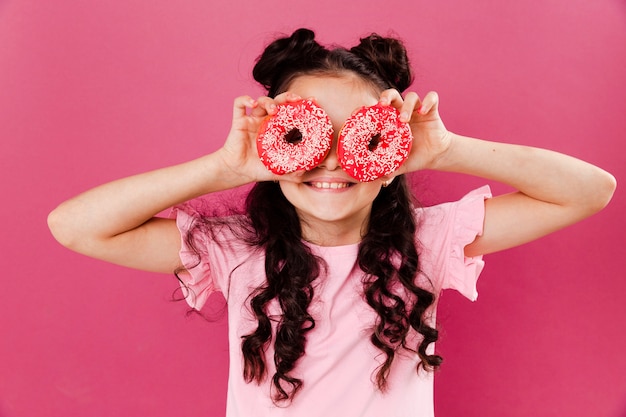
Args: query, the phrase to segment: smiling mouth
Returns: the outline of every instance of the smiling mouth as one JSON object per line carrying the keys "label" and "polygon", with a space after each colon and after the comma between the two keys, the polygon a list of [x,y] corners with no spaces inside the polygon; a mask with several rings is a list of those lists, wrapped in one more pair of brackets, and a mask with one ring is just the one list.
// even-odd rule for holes
{"label": "smiling mouth", "polygon": [[347,188],[353,185],[352,183],[344,182],[320,182],[314,181],[316,182],[310,182],[307,184],[314,188],[321,189],[342,189]]}

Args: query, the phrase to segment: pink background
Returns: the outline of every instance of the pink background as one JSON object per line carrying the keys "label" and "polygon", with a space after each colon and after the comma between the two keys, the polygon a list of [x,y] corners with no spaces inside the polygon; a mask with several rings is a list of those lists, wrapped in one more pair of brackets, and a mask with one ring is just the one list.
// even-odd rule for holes
{"label": "pink background", "polygon": [[[443,119],[452,131],[485,138],[542,146],[578,156],[603,167],[622,179],[626,174],[626,3],[622,0],[554,0],[515,2],[492,0],[292,2],[130,0],[121,2],[0,0],[1,255],[0,328],[0,417],[65,416],[223,416],[227,361],[224,317],[211,324],[196,316],[186,316],[186,304],[169,301],[176,288],[175,278],[123,269],[71,253],[55,243],[46,228],[46,215],[57,203],[91,186],[126,175],[188,160],[219,147],[229,128],[232,99],[239,94],[260,94],[249,75],[253,60],[274,34],[303,26],[314,28],[323,42],[355,43],[358,37],[375,30],[386,35],[392,30],[407,41],[417,74],[414,89],[422,94],[432,89],[441,93]],[[626,406],[626,248],[626,198],[620,189],[611,204],[603,213],[540,241],[487,257],[487,266],[479,283],[480,300],[472,304],[454,293],[444,295],[440,311],[442,336],[439,348],[446,360],[436,379],[437,417],[544,416],[620,416]],[[484,181],[459,176],[424,173],[418,183],[430,189],[420,195],[427,204],[457,198]]]}

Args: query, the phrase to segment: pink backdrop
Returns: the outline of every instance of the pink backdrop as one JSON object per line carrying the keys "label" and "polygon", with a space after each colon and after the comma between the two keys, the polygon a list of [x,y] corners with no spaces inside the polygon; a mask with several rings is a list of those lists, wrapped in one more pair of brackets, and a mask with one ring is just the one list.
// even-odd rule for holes
{"label": "pink backdrop", "polygon": [[[186,305],[169,301],[177,285],[173,277],[132,271],[75,255],[56,244],[46,229],[46,214],[59,202],[87,188],[118,177],[194,158],[219,146],[229,128],[232,98],[243,93],[259,94],[249,75],[253,59],[276,32],[289,32],[300,25],[314,28],[322,41],[353,44],[359,35],[392,30],[405,39],[417,70],[415,89],[422,94],[433,88],[441,94],[443,116],[450,130],[486,138],[537,145],[569,153],[603,166],[619,178],[625,177],[626,3],[622,0],[546,0],[539,2],[506,2],[499,0],[390,1],[386,2],[319,0],[312,2],[286,2],[130,0],[124,2],[0,0],[0,154],[2,203],[0,321],[0,417],[65,416],[220,416],[224,412],[227,359],[224,318],[213,324],[186,314]],[[444,295],[440,311],[442,338],[439,348],[446,361],[436,380],[437,417],[543,416],[618,417],[626,405],[626,302],[625,195],[619,190],[612,203],[603,213],[540,241],[487,257],[487,266],[479,283],[480,300],[472,304],[454,293]],[[456,198],[484,181],[457,176],[425,173],[420,184],[431,187],[421,198],[428,203]]]}

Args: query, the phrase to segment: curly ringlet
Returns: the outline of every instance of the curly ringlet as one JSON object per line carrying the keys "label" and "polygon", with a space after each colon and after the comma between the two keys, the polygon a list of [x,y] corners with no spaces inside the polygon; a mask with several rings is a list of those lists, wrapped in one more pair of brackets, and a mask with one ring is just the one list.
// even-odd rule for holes
{"label": "curly ringlet", "polygon": [[[259,324],[255,331],[242,337],[241,347],[244,360],[243,375],[246,381],[259,383],[267,377],[266,351],[273,341],[275,372],[272,376],[272,398],[275,403],[289,403],[302,388],[305,381],[292,375],[299,359],[305,354],[306,336],[315,326],[315,319],[308,311],[313,298],[315,281],[326,268],[324,261],[315,256],[303,240],[301,221],[293,205],[287,201],[278,184],[271,182],[260,182],[253,186],[246,198],[245,216],[236,217],[244,223],[227,225],[251,245],[265,252],[265,283],[248,297],[249,307]],[[438,331],[429,323],[428,308],[435,302],[435,295],[423,286],[429,283],[428,279],[419,280],[422,286],[416,284],[420,270],[415,235],[418,225],[414,215],[415,204],[405,176],[401,175],[380,191],[373,204],[367,230],[359,245],[357,262],[363,273],[363,298],[377,314],[376,322],[372,323],[370,341],[384,354],[384,360],[373,377],[378,389],[385,391],[393,359],[400,349],[416,352],[421,360],[415,371],[436,369],[441,363],[443,358],[429,352],[428,347],[438,339]],[[268,96],[274,97],[284,91],[295,78],[304,75],[340,76],[347,73],[353,74],[379,91],[392,88],[402,92],[412,83],[413,78],[405,47],[398,39],[372,34],[361,39],[359,44],[349,49],[337,46],[327,48],[317,42],[313,31],[299,28],[289,36],[279,38],[270,43],[259,57],[253,70],[253,76],[267,91]],[[201,219],[187,236],[187,243],[194,248],[194,232],[211,233],[225,224],[223,220],[205,217]],[[267,307],[274,299],[282,309],[274,334]]]}

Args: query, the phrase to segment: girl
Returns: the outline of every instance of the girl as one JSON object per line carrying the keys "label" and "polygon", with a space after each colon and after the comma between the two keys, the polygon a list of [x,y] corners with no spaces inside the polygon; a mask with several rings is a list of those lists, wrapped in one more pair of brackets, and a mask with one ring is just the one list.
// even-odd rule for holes
{"label": "girl", "polygon": [[[200,309],[211,292],[222,291],[228,303],[230,364],[227,416],[433,416],[433,371],[443,360],[434,352],[436,299],[442,289],[454,288],[472,300],[476,298],[475,282],[483,266],[482,256],[536,239],[580,220],[602,209],[609,201],[617,184],[611,174],[584,162],[552,151],[467,138],[447,131],[438,114],[438,95],[432,91],[422,98],[412,91],[401,95],[413,81],[405,49],[398,40],[371,35],[351,49],[322,47],[309,30],[301,29],[268,45],[256,64],[253,75],[269,92],[256,100],[246,96],[235,98],[232,128],[222,148],[197,160],[104,184],[62,204],[48,216],[52,233],[64,246],[84,254],[134,268],[167,273],[176,272],[193,308]],[[415,141],[409,157],[395,173],[371,182],[358,183],[340,168],[335,145],[320,165],[308,171],[276,176],[266,169],[257,156],[255,141],[261,120],[275,113],[277,105],[302,98],[313,98],[330,116],[335,134],[355,109],[379,103],[396,107],[404,121],[409,122]],[[404,174],[425,169],[460,172],[506,183],[518,191],[492,198],[487,187],[472,192],[459,201],[426,208],[414,206]],[[182,203],[206,194],[250,184],[255,183],[247,198],[245,213],[220,218],[201,215]],[[176,205],[176,219],[157,218],[155,214]]]}

